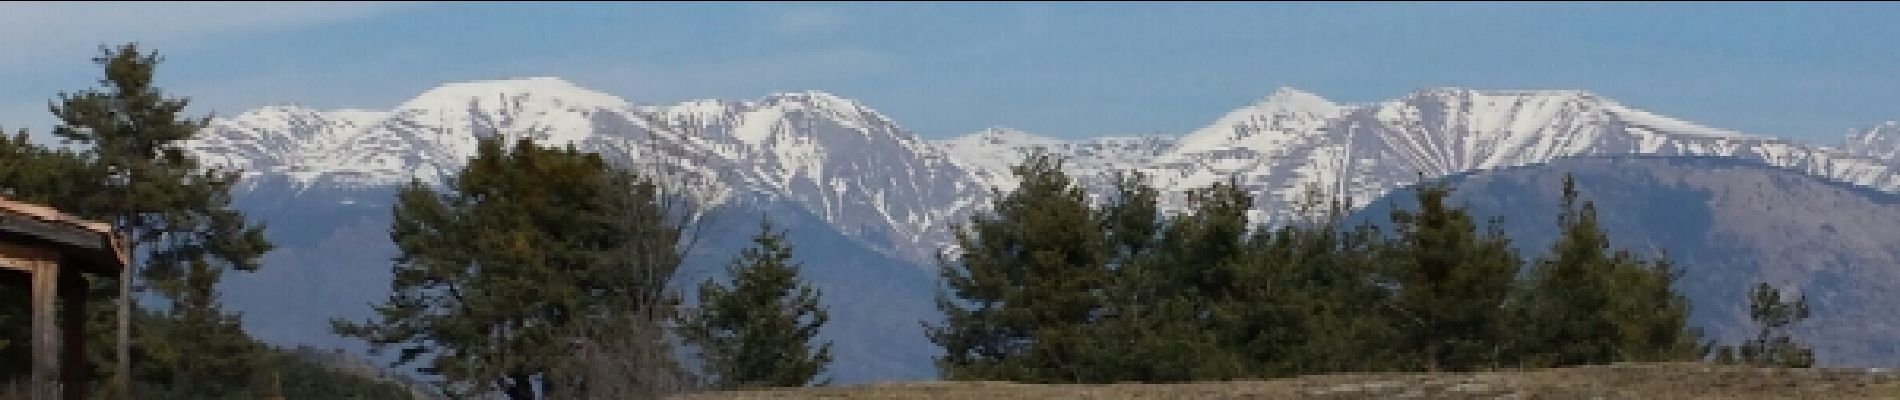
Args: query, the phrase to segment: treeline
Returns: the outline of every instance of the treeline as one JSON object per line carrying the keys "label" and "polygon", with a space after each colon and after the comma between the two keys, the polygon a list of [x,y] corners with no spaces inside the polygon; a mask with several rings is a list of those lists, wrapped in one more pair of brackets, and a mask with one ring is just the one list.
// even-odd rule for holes
{"label": "treeline", "polygon": [[1697,360],[1708,347],[1686,322],[1690,304],[1670,287],[1679,274],[1666,258],[1650,258],[1612,248],[1597,223],[1595,206],[1566,178],[1561,211],[1552,218],[1561,235],[1542,255],[1520,256],[1495,221],[1480,221],[1462,206],[1446,203],[1453,187],[1428,183],[1415,189],[1416,208],[1392,211],[1388,230],[1366,223],[1347,227],[1339,202],[1308,201],[1311,219],[1277,227],[1257,227],[1248,222],[1254,199],[1232,184],[1219,184],[1187,194],[1185,212],[1164,215],[1157,207],[1159,194],[1137,175],[1123,175],[1108,200],[1094,205],[1081,186],[1062,172],[1060,160],[1036,154],[1014,169],[1020,188],[997,199],[990,214],[979,216],[957,237],[960,252],[945,258],[940,305],[947,320],[927,328],[930,339],[946,351],[938,363],[949,379],[1045,382],[1153,382],[1257,378],[1346,371],[1465,371],[1509,367],[1542,367],[1634,361]]}

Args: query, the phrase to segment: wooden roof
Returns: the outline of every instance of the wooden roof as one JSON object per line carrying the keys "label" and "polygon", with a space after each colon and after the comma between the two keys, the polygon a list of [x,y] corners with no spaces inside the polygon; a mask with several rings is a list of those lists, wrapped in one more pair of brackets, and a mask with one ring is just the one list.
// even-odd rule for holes
{"label": "wooden roof", "polygon": [[81,219],[61,212],[54,208],[42,205],[22,202],[0,197],[0,240],[47,246],[58,250],[64,259],[75,262],[65,264],[75,266],[87,272],[113,274],[123,271],[129,262],[122,239],[114,233],[110,225],[100,222]]}

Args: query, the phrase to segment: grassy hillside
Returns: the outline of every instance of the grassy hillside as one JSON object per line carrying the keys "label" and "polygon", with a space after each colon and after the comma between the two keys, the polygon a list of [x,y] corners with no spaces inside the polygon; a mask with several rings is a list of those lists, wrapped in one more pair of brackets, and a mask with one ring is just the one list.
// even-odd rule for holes
{"label": "grassy hillside", "polygon": [[1900,377],[1891,371],[1859,369],[1776,369],[1684,363],[1651,364],[1626,364],[1537,370],[1439,374],[1409,373],[1322,375],[1262,381],[1209,382],[1176,384],[1038,385],[991,382],[936,382],[806,389],[709,393],[675,397],[682,400],[728,400],[801,398],[822,399],[1166,399],[1295,398],[1338,399],[1384,398],[1486,399],[1505,398],[1572,399],[1900,399]]}

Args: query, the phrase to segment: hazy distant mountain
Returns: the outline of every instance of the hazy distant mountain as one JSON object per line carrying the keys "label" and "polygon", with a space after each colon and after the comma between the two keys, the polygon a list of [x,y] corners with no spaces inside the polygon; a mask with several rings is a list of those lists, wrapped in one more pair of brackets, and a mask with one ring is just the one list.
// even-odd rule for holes
{"label": "hazy distant mountain", "polygon": [[[685,182],[711,201],[721,234],[706,249],[736,249],[762,213],[784,222],[834,316],[825,336],[836,340],[840,383],[928,377],[933,348],[924,341],[917,321],[938,318],[931,304],[935,254],[949,246],[954,227],[989,204],[993,192],[1016,187],[1007,167],[1035,147],[1069,158],[1068,169],[1092,184],[1120,169],[1150,173],[1176,208],[1182,192],[1228,179],[1239,180],[1259,197],[1256,219],[1276,223],[1307,188],[1349,195],[1362,204],[1422,178],[1548,162],[1570,156],[1629,154],[1728,156],[1792,169],[1817,178],[1890,191],[1900,187],[1893,165],[1893,140],[1863,140],[1841,150],[1719,130],[1662,117],[1581,91],[1483,91],[1451,88],[1420,91],[1386,102],[1342,106],[1312,94],[1286,88],[1182,137],[1150,136],[1062,140],[1001,128],[940,141],[925,140],[888,117],[856,101],[821,92],[780,93],[749,101],[704,100],[645,107],[551,77],[446,84],[387,110],[315,110],[291,106],[265,107],[213,121],[202,138],[185,146],[210,163],[247,171],[237,204],[270,224],[270,236],[280,244],[260,273],[232,275],[226,287],[252,330],[266,340],[287,344],[305,343],[361,350],[361,345],[328,334],[328,317],[367,318],[367,303],[386,297],[391,246],[387,240],[388,204],[395,185],[415,180],[438,185],[472,157],[476,137],[530,137],[549,145],[572,145]],[[728,254],[704,250],[678,284],[684,288],[719,269]]]}
{"label": "hazy distant mountain", "polygon": [[[1595,202],[1604,228],[1614,245],[1652,257],[1665,251],[1683,273],[1676,288],[1692,302],[1691,323],[1729,344],[1752,334],[1745,295],[1747,288],[1760,281],[1807,295],[1815,315],[1798,330],[1799,338],[1815,345],[1821,365],[1892,368],[1900,359],[1900,345],[1893,334],[1900,331],[1900,300],[1900,196],[1811,176],[1800,171],[1723,157],[1664,158],[1620,157],[1561,160],[1541,165],[1461,174],[1448,178],[1456,184],[1452,202],[1469,204],[1478,215],[1503,217],[1503,227],[1527,258],[1545,253],[1558,232],[1555,226],[1562,176],[1573,173],[1585,199]],[[1410,190],[1400,190],[1361,211],[1360,220],[1385,221],[1392,204],[1413,208]]]}

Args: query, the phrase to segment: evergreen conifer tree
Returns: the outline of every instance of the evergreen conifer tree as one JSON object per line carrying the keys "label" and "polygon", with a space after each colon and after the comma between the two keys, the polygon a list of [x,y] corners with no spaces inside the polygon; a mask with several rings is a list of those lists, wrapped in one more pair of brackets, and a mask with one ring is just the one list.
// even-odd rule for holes
{"label": "evergreen conifer tree", "polygon": [[100,88],[60,94],[50,109],[60,121],[52,134],[78,146],[79,152],[41,151],[47,177],[70,180],[13,188],[40,192],[21,197],[42,201],[78,215],[111,223],[127,239],[133,274],[118,280],[118,294],[93,298],[132,298],[135,279],[165,304],[161,307],[119,309],[118,324],[119,342],[136,346],[116,348],[117,365],[125,366],[136,356],[137,369],[115,371],[112,397],[124,397],[128,382],[136,377],[146,389],[143,397],[213,398],[232,394],[245,387],[249,373],[261,360],[261,352],[242,331],[237,316],[224,311],[215,290],[225,270],[252,271],[260,266],[262,255],[271,248],[260,225],[247,221],[243,213],[231,207],[230,187],[238,181],[237,172],[205,167],[176,145],[198,134],[209,118],[183,116],[189,100],[169,96],[155,85],[155,71],[162,59],[132,43],[104,49],[94,61],[104,69]]}
{"label": "evergreen conifer tree", "polygon": [[1080,364],[1087,366],[1082,382],[1168,382],[1216,379],[1236,376],[1242,369],[1239,357],[1220,343],[1220,336],[1208,327],[1207,319],[1202,317],[1207,305],[1176,290],[1180,284],[1171,280],[1182,276],[1165,257],[1162,237],[1168,235],[1176,218],[1162,217],[1157,208],[1159,194],[1140,173],[1125,173],[1117,177],[1115,195],[1101,207],[1103,230],[1111,245],[1112,282],[1105,291],[1106,311],[1087,336],[1096,342],[1093,354]]}
{"label": "evergreen conifer tree", "polygon": [[[581,396],[605,383],[585,380],[593,374],[582,361],[585,346],[600,343],[598,332],[637,332],[630,329],[611,329],[646,323],[651,315],[670,316],[672,302],[655,299],[678,266],[678,227],[650,215],[662,200],[638,178],[610,166],[599,155],[538,146],[524,137],[507,150],[501,138],[480,139],[476,155],[442,192],[416,181],[399,191],[390,235],[401,253],[393,267],[392,296],[374,308],[378,316],[365,323],[335,321],[338,333],[367,340],[376,351],[398,350],[399,363],[419,362],[428,354],[425,371],[445,379],[444,391],[454,396],[498,393],[512,399]],[[629,248],[664,254],[630,254]]]}
{"label": "evergreen conifer tree", "polygon": [[[100,88],[62,95],[51,108],[61,122],[54,134],[77,146],[58,148],[33,144],[23,130],[13,137],[0,137],[0,193],[11,199],[51,205],[86,218],[110,222],[130,239],[131,279],[93,279],[87,342],[113,344],[122,326],[130,326],[129,347],[88,346],[88,362],[105,371],[80,370],[96,382],[113,381],[106,391],[92,390],[94,398],[191,399],[254,398],[266,394],[267,371],[293,370],[299,382],[318,385],[330,393],[380,393],[383,398],[405,398],[409,394],[386,385],[284,357],[249,336],[240,328],[238,316],[224,311],[215,289],[225,269],[254,270],[269,245],[258,226],[230,207],[230,185],[236,182],[236,172],[205,167],[175,146],[198,132],[206,119],[181,116],[188,100],[168,97],[153,84],[159,57],[131,44],[106,49],[95,61],[106,70]],[[133,279],[143,282],[136,298],[161,302],[156,306],[131,305],[130,313],[119,313],[112,305]],[[135,361],[124,374],[111,367],[122,357]],[[0,323],[7,337],[26,324]],[[0,368],[1,381],[14,370]],[[11,347],[0,351],[11,356]],[[0,310],[2,320],[9,310]]]}
{"label": "evergreen conifer tree", "polygon": [[1016,191],[998,195],[989,213],[973,216],[969,224],[956,234],[960,252],[943,260],[942,276],[945,287],[939,291],[938,303],[946,318],[941,325],[926,326],[928,338],[946,351],[937,361],[946,378],[954,380],[993,379],[1039,382],[1077,382],[1087,380],[1083,360],[1100,351],[1091,326],[1107,311],[1105,291],[1112,282],[1109,246],[1085,191],[1061,170],[1061,161],[1046,153],[1031,154],[1024,163],[1011,169],[1022,182]]}
{"label": "evergreen conifer tree", "polygon": [[1609,240],[1599,227],[1594,203],[1581,200],[1573,176],[1564,176],[1558,224],[1561,233],[1548,254],[1535,262],[1513,304],[1519,335],[1512,348],[1522,363],[1532,366],[1566,366],[1631,361],[1666,361],[1693,358],[1699,336],[1686,325],[1688,302],[1671,288],[1676,275],[1665,258],[1649,262],[1624,250],[1611,250]]}
{"label": "evergreen conifer tree", "polygon": [[1728,364],[1740,364],[1765,367],[1805,368],[1812,367],[1815,361],[1812,348],[1795,340],[1792,333],[1793,326],[1811,315],[1804,295],[1792,299],[1784,298],[1782,292],[1765,283],[1760,283],[1749,291],[1750,317],[1757,325],[1757,334],[1739,345],[1719,347],[1716,352],[1716,362]]}
{"label": "evergreen conifer tree", "polygon": [[1504,304],[1521,263],[1494,219],[1483,233],[1466,208],[1445,204],[1453,189],[1448,183],[1422,183],[1416,190],[1417,211],[1395,209],[1390,216],[1396,230],[1386,250],[1389,273],[1398,287],[1394,298],[1387,305],[1397,312],[1398,328],[1407,333],[1397,344],[1416,360],[1414,367],[1430,371],[1465,370],[1495,365],[1502,350]]}
{"label": "evergreen conifer tree", "polygon": [[814,380],[831,360],[829,341],[808,349],[829,316],[820,304],[820,293],[798,277],[799,264],[793,261],[793,252],[782,231],[776,231],[768,221],[761,223],[760,231],[754,238],[754,246],[745,250],[726,270],[732,282],[723,285],[709,278],[699,286],[699,306],[680,315],[678,330],[683,340],[700,351],[703,378],[708,380],[707,386],[718,389],[769,387],[794,387],[820,383]]}
{"label": "evergreen conifer tree", "polygon": [[[1243,288],[1232,303],[1236,308],[1270,316],[1256,321],[1255,332],[1278,331],[1271,342],[1243,343],[1233,351],[1250,353],[1256,376],[1281,376],[1350,371],[1359,372],[1393,369],[1391,344],[1399,337],[1386,308],[1371,306],[1390,302],[1390,292],[1375,279],[1383,240],[1372,226],[1344,227],[1337,216],[1323,217],[1312,222],[1295,223],[1255,235],[1237,281]],[[1344,207],[1335,206],[1333,214],[1343,213]]]}

